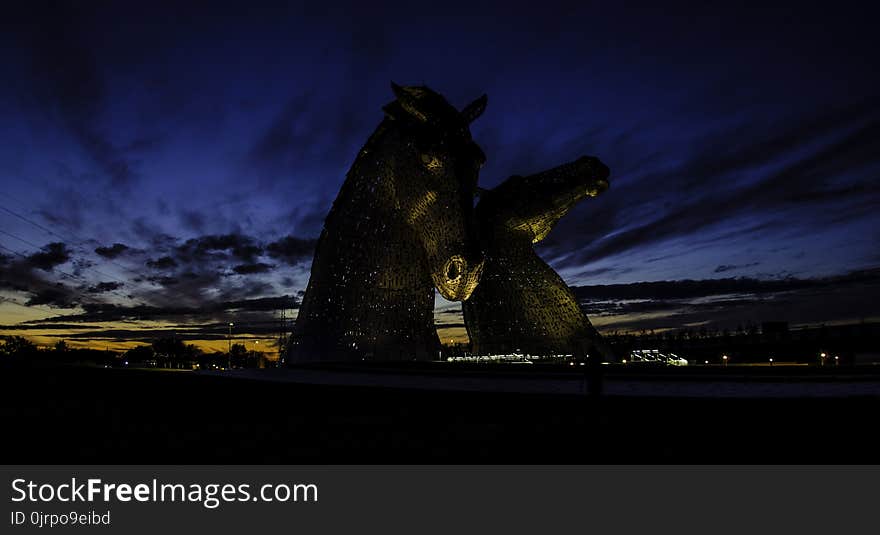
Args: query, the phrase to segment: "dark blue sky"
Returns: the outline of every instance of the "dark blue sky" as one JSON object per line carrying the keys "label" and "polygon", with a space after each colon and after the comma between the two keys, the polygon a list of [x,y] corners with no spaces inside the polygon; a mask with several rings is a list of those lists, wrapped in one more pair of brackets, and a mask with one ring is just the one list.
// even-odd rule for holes
{"label": "dark blue sky", "polygon": [[[608,285],[642,281],[746,277],[758,279],[830,277],[880,265],[878,172],[880,168],[880,107],[874,17],[856,4],[836,3],[819,8],[664,3],[663,7],[625,2],[497,4],[315,4],[279,7],[250,2],[224,6],[218,3],[100,2],[33,4],[7,10],[0,39],[0,177],[0,243],[4,257],[5,324],[70,314],[85,319],[104,302],[117,307],[202,307],[247,299],[293,295],[305,287],[313,240],[354,156],[383,116],[380,108],[392,98],[388,82],[429,85],[458,107],[487,92],[489,107],[471,129],[488,158],[479,181],[489,188],[510,175],[537,172],[585,154],[599,156],[612,170],[610,191],[584,203],[563,219],[539,251],[573,285]],[[38,253],[52,241],[64,246]]]}

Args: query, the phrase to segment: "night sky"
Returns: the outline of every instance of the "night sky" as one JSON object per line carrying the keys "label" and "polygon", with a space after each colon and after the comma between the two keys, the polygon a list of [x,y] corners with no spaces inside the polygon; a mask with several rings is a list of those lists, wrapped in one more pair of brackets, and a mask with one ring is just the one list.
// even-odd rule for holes
{"label": "night sky", "polygon": [[[0,46],[0,296],[0,334],[26,335],[45,345],[63,337],[73,344],[118,348],[174,333],[207,348],[226,349],[226,322],[236,321],[236,336],[251,341],[277,338],[279,307],[291,313],[307,282],[314,239],[355,155],[382,118],[381,107],[393,99],[389,83],[430,86],[459,108],[485,92],[490,97],[486,112],[470,129],[488,157],[479,185],[490,188],[511,175],[538,172],[586,154],[600,157],[612,169],[610,190],[569,212],[538,250],[576,290],[599,330],[673,329],[783,319],[795,325],[876,320],[880,283],[880,105],[874,16],[840,1],[824,7],[724,7],[703,2],[656,7],[620,2],[555,6],[550,2],[490,5],[445,3],[393,4],[310,2],[308,8],[213,3],[103,2],[50,3],[4,8]],[[464,339],[459,306],[437,299],[437,317],[443,341]],[[704,280],[684,293],[677,290],[685,279]],[[632,284],[642,281],[669,281],[663,287]]]}

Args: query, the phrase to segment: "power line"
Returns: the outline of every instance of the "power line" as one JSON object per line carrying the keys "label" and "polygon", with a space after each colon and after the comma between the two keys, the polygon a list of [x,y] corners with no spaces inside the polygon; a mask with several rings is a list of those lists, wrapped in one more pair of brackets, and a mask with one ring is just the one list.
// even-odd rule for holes
{"label": "power line", "polygon": [[[89,242],[81,237],[73,233],[69,234],[77,240],[72,240],[67,236],[59,234],[35,221],[4,206],[0,205],[0,210],[12,215],[28,223],[45,232],[66,242],[71,242],[75,245],[90,247]],[[149,280],[149,277],[141,273],[131,269],[110,259],[103,259],[106,261],[132,274],[139,280]],[[132,281],[126,281],[112,275],[107,274],[92,266],[89,266],[83,269],[89,269],[103,276],[125,285],[130,285]],[[42,249],[41,247],[29,241],[14,235],[5,231],[0,230],[2,233],[38,249]],[[24,204],[5,192],[0,192],[0,195],[20,205]],[[116,290],[110,290],[110,292],[126,299],[134,300],[130,295],[118,293]],[[80,279],[87,284],[92,284],[84,279]]]}
{"label": "power line", "polygon": [[37,227],[51,235],[55,236],[63,240],[68,241],[73,241],[66,237],[57,234],[51,230],[35,222],[30,220],[19,214],[0,205],[0,209]]}
{"label": "power line", "polygon": [[[69,237],[61,235],[21,214],[0,205],[0,210],[10,214],[36,227],[50,235],[65,241],[73,243],[80,246],[89,247],[89,240],[84,239],[72,233],[70,235],[77,239],[72,241]],[[148,278],[141,273],[133,270],[111,259],[103,258],[103,260],[112,264],[140,278],[144,279]],[[12,197],[5,193],[0,192],[1,195],[14,202],[21,205],[25,204],[17,201]]]}
{"label": "power line", "polygon": [[[57,268],[53,268],[53,271],[57,271],[63,275],[67,277],[72,279],[79,280],[88,284],[89,282],[82,278]],[[29,257],[17,251],[11,249],[0,244],[0,248],[9,252],[15,255],[27,260]],[[40,281],[46,284],[53,284],[48,281]],[[0,232],[5,233],[1,229]]]}
{"label": "power line", "polygon": [[[70,279],[77,280],[87,285],[93,284],[91,282],[79,276],[67,272],[54,266],[53,270]],[[0,244],[0,248],[24,259],[27,260],[29,257],[17,251],[11,249]],[[47,288],[56,289],[56,284],[49,281],[37,278],[33,281],[41,283]],[[108,290],[109,293],[114,293],[118,296],[128,299],[132,299],[128,295],[122,294],[117,290]],[[80,296],[84,295],[82,291],[76,288],[67,288],[73,293],[78,293]],[[4,231],[0,230],[0,233],[9,234]]]}
{"label": "power line", "polygon": [[[5,231],[0,230],[0,234],[6,235],[33,247],[38,249],[42,249],[42,247],[31,242],[23,238],[17,236]],[[124,281],[111,275],[105,273],[95,268],[91,267],[88,267],[84,269],[90,269],[95,272],[105,277],[113,279],[123,284],[126,284],[126,281]]]}

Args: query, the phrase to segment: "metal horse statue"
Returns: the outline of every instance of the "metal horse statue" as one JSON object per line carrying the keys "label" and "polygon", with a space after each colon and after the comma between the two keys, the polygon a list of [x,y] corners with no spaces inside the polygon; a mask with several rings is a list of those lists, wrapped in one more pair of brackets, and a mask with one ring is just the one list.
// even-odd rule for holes
{"label": "metal horse statue", "polygon": [[544,239],[558,221],[576,204],[587,197],[597,196],[608,188],[609,169],[596,158],[585,157],[538,174],[525,177],[514,175],[492,190],[481,193],[476,212],[486,264],[480,283],[469,300],[462,304],[466,328],[477,354],[503,354],[519,351],[532,354],[570,354],[582,358],[589,354],[609,356],[608,348],[578,305],[576,298],[560,276],[536,254],[532,245]]}
{"label": "metal horse statue", "polygon": [[287,351],[286,362],[386,360],[429,360],[437,357],[440,346],[433,319],[435,287],[444,298],[455,301],[467,300],[477,285],[484,264],[475,235],[473,205],[479,170],[486,158],[471,137],[468,124],[481,115],[487,102],[485,94],[459,112],[438,94],[426,87],[401,87],[391,83],[396,99],[383,108],[386,116],[358,154],[327,218],[316,248],[311,274]]}

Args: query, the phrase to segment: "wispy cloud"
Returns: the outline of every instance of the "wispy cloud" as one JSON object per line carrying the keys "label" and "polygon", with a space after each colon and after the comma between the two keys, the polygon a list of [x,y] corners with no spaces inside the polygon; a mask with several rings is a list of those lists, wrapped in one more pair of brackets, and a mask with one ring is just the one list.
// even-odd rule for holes
{"label": "wispy cloud", "polygon": [[106,83],[104,67],[96,58],[96,43],[90,24],[88,11],[62,3],[42,6],[25,15],[28,21],[19,27],[31,30],[21,37],[21,50],[29,52],[31,64],[30,74],[34,88],[31,96],[40,108],[54,112],[85,153],[92,159],[114,188],[128,188],[139,178],[136,161],[131,158],[129,152],[114,139],[112,133],[101,124],[107,105]]}
{"label": "wispy cloud", "polygon": [[[873,101],[834,109],[814,117],[768,128],[764,125],[739,125],[704,140],[692,150],[695,156],[662,170],[650,171],[635,179],[616,184],[613,168],[610,191],[596,199],[585,201],[586,209],[572,214],[584,221],[562,226],[545,251],[575,250],[556,265],[560,268],[582,266],[626,252],[681,237],[691,236],[719,224],[784,214],[785,220],[761,224],[752,234],[755,239],[772,230],[807,233],[837,220],[852,220],[864,215],[858,207],[878,204],[880,192],[869,186],[880,145],[880,107]],[[814,209],[819,203],[824,207],[820,212]]]}
{"label": "wispy cloud", "polygon": [[775,320],[787,321],[794,325],[829,323],[844,321],[856,322],[866,319],[880,319],[874,303],[880,296],[880,269],[849,273],[843,276],[809,279],[790,277],[772,280],[741,278],[667,281],[573,287],[574,292],[585,311],[602,330],[679,329],[691,323],[723,328],[734,328],[745,323]]}

